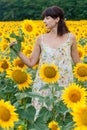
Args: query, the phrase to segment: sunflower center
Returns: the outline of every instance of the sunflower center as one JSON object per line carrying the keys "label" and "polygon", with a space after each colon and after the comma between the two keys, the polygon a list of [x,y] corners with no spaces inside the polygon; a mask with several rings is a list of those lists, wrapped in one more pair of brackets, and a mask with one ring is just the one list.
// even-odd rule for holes
{"label": "sunflower center", "polygon": [[81,59],[82,55],[82,52],[79,51],[79,56]]}
{"label": "sunflower center", "polygon": [[25,28],[28,32],[32,32],[33,29],[31,25],[27,24],[26,23]]}
{"label": "sunflower center", "polygon": [[20,60],[18,60],[15,65],[21,67],[21,68],[24,67],[24,63]]}
{"label": "sunflower center", "polygon": [[87,76],[87,67],[84,67],[82,66],[78,68],[77,73],[80,77],[82,77]]}
{"label": "sunflower center", "polygon": [[6,69],[8,68],[8,64],[7,61],[4,60],[2,63],[1,68]]}
{"label": "sunflower center", "polygon": [[0,31],[0,36],[2,36],[2,33]]}
{"label": "sunflower center", "polygon": [[48,78],[52,78],[56,76],[56,71],[53,67],[49,66],[51,67],[46,67],[44,71],[45,76]]}
{"label": "sunflower center", "polygon": [[57,125],[55,123],[53,126],[52,124],[52,129],[55,130],[57,130]]}
{"label": "sunflower center", "polygon": [[81,115],[80,114],[82,124],[86,126],[87,128],[87,109],[83,111]]}
{"label": "sunflower center", "polygon": [[12,77],[16,83],[21,84],[25,82],[26,82],[27,78],[27,74],[26,73],[21,71],[22,70],[15,70],[14,72],[13,70]]}
{"label": "sunflower center", "polygon": [[81,97],[81,96],[80,92],[75,90],[76,91],[73,91],[70,95],[70,99],[71,101],[76,103],[76,102],[80,101]]}
{"label": "sunflower center", "polygon": [[26,54],[31,54],[32,52],[32,50],[28,50],[27,49]]}
{"label": "sunflower center", "polygon": [[5,121],[9,121],[10,117],[10,113],[8,109],[3,106],[1,106],[0,109],[0,120]]}

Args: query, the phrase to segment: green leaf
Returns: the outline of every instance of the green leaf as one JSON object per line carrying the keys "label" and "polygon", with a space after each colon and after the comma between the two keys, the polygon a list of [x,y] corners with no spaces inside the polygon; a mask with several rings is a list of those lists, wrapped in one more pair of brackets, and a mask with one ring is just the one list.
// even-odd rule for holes
{"label": "green leaf", "polygon": [[10,44],[10,38],[5,38],[6,39]]}
{"label": "green leaf", "polygon": [[16,34],[15,33],[11,33],[10,36],[10,37],[15,38],[16,38]]}
{"label": "green leaf", "polygon": [[44,86],[40,88],[40,91],[43,90],[50,88],[49,87],[48,83],[47,85],[46,83]]}
{"label": "green leaf", "polygon": [[43,121],[43,118],[39,117],[35,122],[33,126],[36,130],[49,130],[46,122]]}
{"label": "green leaf", "polygon": [[19,100],[20,100],[27,97],[38,98],[44,99],[43,98],[43,97],[38,94],[31,92],[22,92],[24,93],[19,93],[15,94],[16,98]]}
{"label": "green leaf", "polygon": [[20,108],[16,111],[18,112],[21,119],[25,119],[30,122],[32,122],[30,123],[34,122],[34,119],[36,111],[34,107],[31,105],[29,107],[25,109],[21,108],[20,110]]}
{"label": "green leaf", "polygon": [[45,121],[43,122],[47,122],[51,117],[52,119],[52,112],[47,109],[46,107],[42,107],[39,113],[39,117],[43,117],[41,118]]}
{"label": "green leaf", "polygon": [[66,126],[64,126],[63,130],[73,130],[74,127],[73,122],[69,122]]}
{"label": "green leaf", "polygon": [[19,52],[21,48],[21,43],[20,42],[16,44],[11,48],[17,52]]}
{"label": "green leaf", "polygon": [[27,114],[30,116],[28,117],[29,121],[32,121],[30,122],[34,121],[34,119],[36,111],[34,107],[33,106],[29,106],[27,109]]}
{"label": "green leaf", "polygon": [[86,65],[87,63],[87,56],[85,56],[83,61]]}

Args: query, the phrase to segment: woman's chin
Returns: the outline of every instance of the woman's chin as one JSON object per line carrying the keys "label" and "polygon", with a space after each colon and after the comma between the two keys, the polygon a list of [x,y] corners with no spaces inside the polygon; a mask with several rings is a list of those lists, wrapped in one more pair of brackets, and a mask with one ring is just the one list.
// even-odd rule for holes
{"label": "woman's chin", "polygon": [[46,28],[46,29],[50,29],[47,25]]}

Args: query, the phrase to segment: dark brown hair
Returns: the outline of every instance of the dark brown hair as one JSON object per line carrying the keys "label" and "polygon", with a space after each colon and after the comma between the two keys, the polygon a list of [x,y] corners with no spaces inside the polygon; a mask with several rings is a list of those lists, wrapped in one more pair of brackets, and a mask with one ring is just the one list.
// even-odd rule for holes
{"label": "dark brown hair", "polygon": [[47,16],[50,16],[54,19],[56,19],[58,16],[60,19],[58,23],[57,34],[61,36],[64,34],[69,32],[68,27],[67,27],[65,22],[64,19],[64,13],[63,9],[59,8],[61,7],[55,6],[51,6],[53,7],[49,7],[42,12],[42,14],[43,18]]}

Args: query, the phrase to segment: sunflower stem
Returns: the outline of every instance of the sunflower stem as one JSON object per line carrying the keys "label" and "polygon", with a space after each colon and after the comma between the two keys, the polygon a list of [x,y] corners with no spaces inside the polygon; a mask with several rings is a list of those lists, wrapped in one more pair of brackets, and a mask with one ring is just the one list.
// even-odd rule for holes
{"label": "sunflower stem", "polygon": [[[55,104],[53,100],[52,105],[52,110],[53,116],[52,114],[53,120],[55,120],[55,107],[54,109]],[[55,95],[55,89],[53,85],[52,86],[52,97],[54,101],[54,95],[55,97],[54,93]]]}
{"label": "sunflower stem", "polygon": [[24,111],[26,108],[26,99],[23,99]]}
{"label": "sunflower stem", "polygon": [[1,56],[2,60],[3,58],[6,54],[6,53],[10,47],[10,45],[8,45],[8,46],[5,50],[4,52],[0,52]]}

